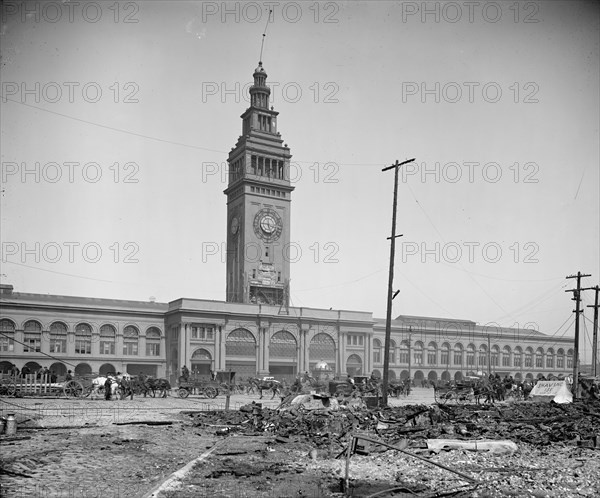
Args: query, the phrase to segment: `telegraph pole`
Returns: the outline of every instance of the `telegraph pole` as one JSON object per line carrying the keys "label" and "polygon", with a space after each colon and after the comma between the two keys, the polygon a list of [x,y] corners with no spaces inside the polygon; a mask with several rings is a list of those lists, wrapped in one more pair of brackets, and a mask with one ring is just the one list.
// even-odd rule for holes
{"label": "telegraph pole", "polygon": [[409,381],[411,381],[412,375],[411,367],[412,367],[411,359],[412,357],[412,326],[409,326],[408,345],[408,373]]}
{"label": "telegraph pole", "polygon": [[598,374],[597,368],[598,360],[598,310],[600,306],[599,303],[600,286],[596,285],[595,287],[583,289],[584,290],[595,290],[595,305],[588,305],[589,308],[594,308],[593,334],[592,353],[592,376],[597,376]]}
{"label": "telegraph pole", "polygon": [[490,346],[491,342],[490,340],[490,336],[488,333],[487,337],[488,345],[488,379],[491,374],[492,365],[491,364],[491,351]]}
{"label": "telegraph pole", "polygon": [[391,237],[387,238],[391,240],[390,251],[390,262],[388,286],[387,313],[384,352],[384,360],[382,386],[382,405],[386,407],[388,403],[389,355],[391,336],[392,302],[394,296],[393,289],[394,266],[395,250],[395,239],[403,234],[396,235],[396,215],[397,207],[398,177],[399,167],[415,160],[414,158],[400,163],[396,160],[394,164],[382,169],[384,172],[393,168],[395,172],[394,181],[393,211],[392,216],[392,224]]}
{"label": "telegraph pole", "polygon": [[574,362],[573,369],[573,377],[572,394],[574,401],[578,396],[578,390],[579,384],[578,380],[579,368],[579,317],[582,312],[580,309],[581,278],[592,276],[588,274],[583,274],[578,271],[577,275],[571,275],[565,278],[570,279],[577,278],[577,288],[565,291],[566,292],[574,292],[574,297],[573,299],[576,303],[576,309],[572,311],[576,313],[575,322],[574,354],[573,361]]}

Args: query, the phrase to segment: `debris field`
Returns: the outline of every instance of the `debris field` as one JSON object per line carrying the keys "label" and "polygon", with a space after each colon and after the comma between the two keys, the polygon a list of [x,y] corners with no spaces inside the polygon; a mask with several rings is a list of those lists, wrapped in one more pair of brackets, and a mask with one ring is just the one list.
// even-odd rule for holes
{"label": "debris field", "polygon": [[314,396],[309,401],[306,396],[296,405],[285,399],[279,409],[268,409],[254,402],[244,406],[238,411],[186,412],[196,429],[222,438],[213,454],[205,461],[198,463],[182,481],[176,491],[165,492],[163,496],[324,496],[466,496],[479,497],[512,496],[559,497],[600,496],[600,402],[590,401],[564,405],[526,402],[507,405],[441,405],[369,409],[358,399],[354,405],[338,405],[333,398]]}

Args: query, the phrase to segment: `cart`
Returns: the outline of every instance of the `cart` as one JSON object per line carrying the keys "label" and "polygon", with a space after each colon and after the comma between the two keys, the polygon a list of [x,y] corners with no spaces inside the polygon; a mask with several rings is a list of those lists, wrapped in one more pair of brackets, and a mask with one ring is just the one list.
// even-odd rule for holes
{"label": "cart", "polygon": [[214,379],[207,378],[206,376],[191,376],[186,381],[182,375],[178,380],[178,396],[182,398],[187,398],[193,391],[212,399],[216,398],[220,393],[231,394],[235,388],[235,372],[227,371],[217,372]]}
{"label": "cart", "polygon": [[36,374],[27,374],[24,376],[7,376],[3,375],[0,379],[0,395],[4,396],[19,397],[28,396],[37,397],[50,396],[54,397],[63,395],[68,398],[77,398],[89,396],[93,389],[91,377],[89,378],[81,377],[67,381],[59,381],[51,382],[49,375],[37,378]]}
{"label": "cart", "polygon": [[219,393],[219,382],[208,379],[205,377],[200,378],[198,377],[191,377],[186,380],[181,376],[178,381],[178,396],[182,398],[187,398],[190,394],[194,392],[212,399],[217,397]]}
{"label": "cart", "polygon": [[77,376],[63,384],[63,392],[66,398],[80,398],[89,397],[94,390],[93,379],[97,376],[89,375],[83,375],[81,376]]}
{"label": "cart", "polygon": [[434,387],[435,399],[438,404],[445,404],[450,402],[452,404],[466,404],[475,402],[475,393],[472,385],[468,383],[456,383],[458,384]]}

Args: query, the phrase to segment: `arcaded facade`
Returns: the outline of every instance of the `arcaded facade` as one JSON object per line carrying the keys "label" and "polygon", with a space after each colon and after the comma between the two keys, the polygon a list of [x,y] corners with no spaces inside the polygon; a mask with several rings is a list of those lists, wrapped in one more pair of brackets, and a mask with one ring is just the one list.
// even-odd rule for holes
{"label": "arcaded facade", "polygon": [[[211,370],[236,372],[236,378],[269,375],[292,380],[298,372],[312,371],[317,362],[326,361],[336,376],[382,373],[385,320],[375,318],[368,312],[291,307],[282,314],[282,307],[190,299],[180,299],[167,303],[126,301],[12,292],[11,286],[2,286],[0,328],[0,371],[7,372],[15,365],[21,370],[26,364],[32,372],[45,366],[60,376],[69,369],[79,375],[117,371],[166,377],[174,381],[183,364],[198,375],[208,375]],[[390,379],[411,378],[417,380],[457,380],[474,372],[497,373],[523,379],[551,375],[568,375],[573,371],[572,339],[551,337],[536,331],[477,326],[474,322],[436,318],[400,316],[393,320],[390,359]]]}

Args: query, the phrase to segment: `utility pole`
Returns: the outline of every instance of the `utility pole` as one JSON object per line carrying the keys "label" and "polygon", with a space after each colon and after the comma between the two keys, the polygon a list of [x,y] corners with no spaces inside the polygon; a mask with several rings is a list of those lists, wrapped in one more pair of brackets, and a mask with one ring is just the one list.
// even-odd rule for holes
{"label": "utility pole", "polygon": [[408,373],[409,381],[413,382],[412,381],[412,374],[411,370],[412,362],[411,364],[412,352],[412,326],[409,326],[408,345]]}
{"label": "utility pole", "polygon": [[488,343],[488,378],[491,374],[491,359],[490,336],[488,333],[487,337]]}
{"label": "utility pole", "polygon": [[393,289],[394,266],[395,250],[395,239],[403,235],[396,235],[396,217],[397,205],[398,177],[399,167],[415,160],[414,158],[400,163],[397,161],[392,165],[382,169],[384,172],[393,168],[395,172],[394,181],[393,211],[392,216],[392,227],[390,241],[391,239],[390,252],[390,262],[388,286],[387,313],[384,352],[384,360],[382,388],[382,405],[387,407],[388,401],[389,361],[389,356],[391,337],[392,301],[394,296]]}
{"label": "utility pole", "polygon": [[588,305],[589,308],[594,308],[593,334],[592,351],[592,376],[598,376],[598,370],[597,368],[598,360],[598,310],[600,306],[599,303],[600,286],[596,285],[595,287],[583,289],[581,290],[595,290],[595,305]]}
{"label": "utility pole", "polygon": [[570,279],[577,278],[577,288],[565,291],[566,292],[574,292],[574,297],[572,300],[576,301],[576,309],[572,311],[576,313],[575,322],[574,354],[573,361],[574,362],[573,369],[573,375],[572,394],[574,401],[578,396],[578,390],[579,384],[578,380],[579,368],[579,316],[582,312],[580,309],[581,278],[592,276],[588,274],[583,274],[578,271],[577,275],[571,275],[565,278]]}

